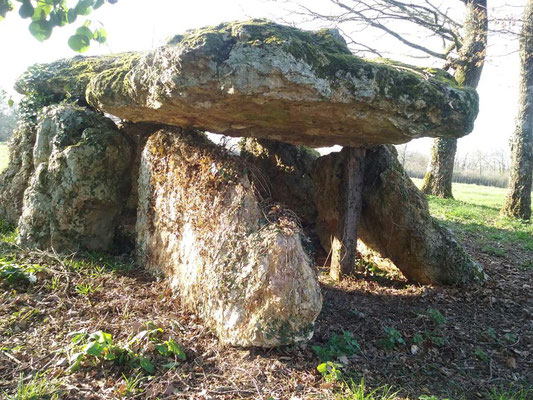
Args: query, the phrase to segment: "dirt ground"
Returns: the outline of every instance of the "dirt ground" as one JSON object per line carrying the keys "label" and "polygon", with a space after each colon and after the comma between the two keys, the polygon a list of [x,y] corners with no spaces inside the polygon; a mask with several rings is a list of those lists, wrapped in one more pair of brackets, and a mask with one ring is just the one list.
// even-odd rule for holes
{"label": "dirt ground", "polygon": [[[465,288],[442,288],[409,284],[396,274],[370,268],[338,284],[331,283],[325,274],[320,275],[324,298],[324,307],[317,321],[315,335],[310,343],[276,350],[246,350],[222,347],[198,318],[182,309],[178,298],[173,297],[166,283],[131,265],[129,259],[82,258],[69,261],[46,253],[28,253],[4,244],[2,254],[46,267],[38,274],[36,284],[11,285],[4,281],[0,290],[0,392],[13,393],[20,381],[30,382],[37,370],[55,385],[56,399],[112,399],[125,397],[143,399],[281,399],[334,398],[342,393],[341,383],[327,383],[316,369],[320,361],[312,346],[327,347],[332,335],[350,331],[362,350],[341,359],[343,380],[359,382],[362,377],[370,389],[387,383],[402,398],[418,399],[423,394],[452,399],[486,399],[488,391],[528,387],[533,381],[533,269],[520,269],[518,261],[531,256],[531,252],[508,251],[505,257],[490,257],[476,250],[467,237],[467,247],[485,267],[489,279],[484,283]],[[125,393],[126,378],[136,375],[135,371],[108,361],[86,361],[77,372],[67,373],[69,349],[72,345],[72,332],[102,330],[112,334],[116,342],[124,341],[145,328],[149,322],[163,329],[163,338],[171,337],[185,349],[187,360],[170,369],[159,367],[157,354],[151,356],[157,369],[154,375],[143,374],[133,391]]]}

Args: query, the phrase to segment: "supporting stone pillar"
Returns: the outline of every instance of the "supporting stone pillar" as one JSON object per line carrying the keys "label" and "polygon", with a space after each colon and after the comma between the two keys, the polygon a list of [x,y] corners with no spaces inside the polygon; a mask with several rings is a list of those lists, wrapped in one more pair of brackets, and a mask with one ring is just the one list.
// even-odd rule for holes
{"label": "supporting stone pillar", "polygon": [[[332,240],[330,273],[331,279],[338,280],[343,276],[353,273],[357,252],[356,248],[358,227],[361,217],[364,170],[364,163],[365,149],[359,148],[346,147],[338,154],[334,154],[328,157],[326,163],[331,164],[342,163],[335,168],[321,167],[316,169],[317,183],[315,198],[320,219],[324,220],[329,228]],[[340,174],[336,173],[341,170]]]}

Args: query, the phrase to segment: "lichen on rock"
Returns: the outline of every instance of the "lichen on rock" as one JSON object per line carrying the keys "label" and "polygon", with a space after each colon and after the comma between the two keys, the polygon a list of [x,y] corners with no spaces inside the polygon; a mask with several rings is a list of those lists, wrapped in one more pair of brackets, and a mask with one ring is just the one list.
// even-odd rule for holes
{"label": "lichen on rock", "polygon": [[[354,56],[338,33],[332,30],[305,31],[264,20],[240,21],[187,32],[172,39],[165,45],[144,54],[126,53],[121,55],[75,59],[34,67],[16,84],[21,92],[69,93],[84,100],[93,107],[133,122],[153,122],[177,126],[187,126],[232,136],[250,136],[316,147],[337,144],[349,146],[365,146],[386,143],[402,143],[421,136],[457,138],[470,132],[479,108],[476,91],[461,87],[443,71],[414,67],[384,60],[370,61]],[[45,83],[32,77],[46,77]]]}
{"label": "lichen on rock", "polygon": [[206,139],[202,134],[179,129],[165,128],[151,136],[144,149],[139,180],[139,209],[137,223],[137,251],[139,264],[166,274],[177,291],[184,305],[199,314],[216,333],[222,343],[240,346],[272,347],[308,340],[313,332],[313,324],[321,308],[322,299],[313,265],[302,246],[300,229],[290,218],[262,209],[243,163]]}
{"label": "lichen on rock", "polygon": [[[479,264],[472,260],[463,247],[455,238],[452,232],[444,227],[430,215],[427,200],[412,182],[397,159],[395,151],[391,146],[378,146],[367,150],[366,158],[361,223],[359,231],[360,243],[358,248],[366,258],[384,263],[389,266],[393,263],[408,279],[422,283],[443,284],[461,284],[484,278],[484,274]],[[339,222],[341,213],[338,202],[342,186],[343,152],[335,152],[322,157],[312,152],[303,152],[296,146],[260,140],[261,146],[253,145],[256,141],[249,139],[244,147],[247,161],[258,168],[263,180],[275,182],[282,188],[291,185],[290,190],[272,191],[273,200],[288,203],[297,215],[315,215],[315,228],[321,245],[328,254],[331,244],[331,234]],[[298,182],[286,170],[298,171],[299,175],[312,178],[313,182],[305,178]],[[278,158],[283,159],[283,163],[271,162]]]}
{"label": "lichen on rock", "polygon": [[130,159],[130,146],[111,120],[86,109],[71,105],[56,105],[43,109],[42,118],[36,129],[36,137],[33,149],[33,167],[34,171],[24,195],[22,215],[19,221],[19,243],[25,247],[46,249],[53,248],[58,251],[75,251],[79,249],[108,250],[112,245],[118,216],[123,205],[123,198],[128,189],[126,175]]}

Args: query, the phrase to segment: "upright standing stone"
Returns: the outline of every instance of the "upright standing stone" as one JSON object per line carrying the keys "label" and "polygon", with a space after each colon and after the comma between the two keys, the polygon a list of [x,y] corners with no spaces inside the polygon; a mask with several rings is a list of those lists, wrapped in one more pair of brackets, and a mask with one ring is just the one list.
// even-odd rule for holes
{"label": "upright standing stone", "polygon": [[87,109],[71,105],[58,105],[43,109],[43,116],[37,128],[37,134],[33,151],[34,173],[24,194],[23,210],[19,223],[19,243],[24,246],[46,249],[53,248],[58,251],[75,251],[79,249],[108,250],[112,245],[118,217],[129,189],[128,181],[126,175],[130,160],[130,147],[126,139],[121,135],[112,121]]}
{"label": "upright standing stone", "polygon": [[[336,174],[339,186],[338,197],[328,201],[338,203],[335,208],[339,211],[338,217],[326,223],[331,228],[330,237],[332,237],[330,274],[331,278],[338,281],[343,276],[352,274],[354,270],[357,252],[357,234],[359,226],[362,206],[364,167],[364,158],[365,150],[360,148],[344,148],[339,155],[341,166],[341,174]],[[331,180],[332,177],[325,178],[325,174],[339,171],[325,170],[314,175],[319,177],[316,183],[315,201],[318,207],[318,218],[322,220],[326,218],[323,214],[331,214],[319,206],[329,202],[323,198],[333,195],[328,191],[328,185],[323,185],[322,179]],[[330,157],[336,157],[335,153]]]}
{"label": "upright standing stone", "polygon": [[178,293],[184,305],[200,315],[216,333],[222,343],[240,346],[272,347],[308,340],[313,332],[313,324],[321,309],[322,299],[313,264],[302,247],[300,230],[285,214],[277,215],[270,209],[263,209],[249,180],[243,162],[212,143],[201,134],[166,127],[150,137],[143,152],[139,182],[139,209],[137,223],[138,242],[137,249],[139,264],[165,273]]}

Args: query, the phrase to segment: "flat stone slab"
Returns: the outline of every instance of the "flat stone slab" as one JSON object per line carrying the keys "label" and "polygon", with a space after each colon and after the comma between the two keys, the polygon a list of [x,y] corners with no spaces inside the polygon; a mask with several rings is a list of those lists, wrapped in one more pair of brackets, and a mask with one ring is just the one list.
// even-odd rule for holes
{"label": "flat stone slab", "polygon": [[353,55],[340,35],[335,30],[305,31],[262,20],[234,22],[187,32],[174,37],[165,45],[147,53],[128,53],[111,56],[84,58],[80,57],[32,67],[21,77],[16,86],[17,90],[26,94],[34,92],[59,98],[66,95],[77,97],[97,109],[134,122],[146,121],[189,127],[232,136],[249,136],[317,147],[337,144],[345,146],[367,146],[390,143],[403,143],[417,137],[460,137],[471,132],[478,109],[478,97],[474,90],[461,87],[444,71],[414,67],[385,60],[364,60]]}

